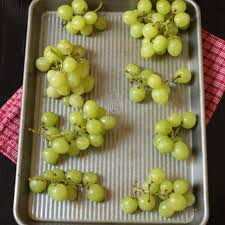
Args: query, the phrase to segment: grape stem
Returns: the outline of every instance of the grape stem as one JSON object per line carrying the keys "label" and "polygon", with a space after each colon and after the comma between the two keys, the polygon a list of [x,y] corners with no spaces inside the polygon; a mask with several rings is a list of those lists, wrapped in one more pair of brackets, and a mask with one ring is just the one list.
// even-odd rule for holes
{"label": "grape stem", "polygon": [[61,23],[61,27],[65,27],[67,25],[68,21],[64,20],[62,20]]}
{"label": "grape stem", "polygon": [[171,81],[172,82],[174,82],[178,79],[182,77],[182,76],[178,74],[178,75],[174,77]]}
{"label": "grape stem", "polygon": [[94,10],[94,12],[98,12],[102,7],[103,3],[103,0],[100,0],[99,6]]}

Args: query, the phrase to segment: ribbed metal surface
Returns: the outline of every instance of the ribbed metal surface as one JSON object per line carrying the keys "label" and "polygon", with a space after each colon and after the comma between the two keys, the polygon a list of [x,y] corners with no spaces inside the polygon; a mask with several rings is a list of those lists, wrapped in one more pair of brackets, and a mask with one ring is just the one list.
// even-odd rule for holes
{"label": "ribbed metal surface", "polygon": [[[151,68],[162,75],[164,79],[169,79],[177,68],[181,66],[188,66],[188,34],[183,35],[184,50],[181,57],[173,58],[168,56],[158,57],[148,60],[141,59],[140,54],[141,40],[132,39],[129,33],[129,28],[122,22],[121,13],[105,13],[106,18],[109,22],[109,30],[96,34],[89,38],[70,35],[60,28],[60,22],[55,13],[50,12],[43,15],[41,32],[39,53],[42,54],[45,46],[53,44],[62,39],[68,39],[75,43],[83,45],[88,51],[88,58],[92,63],[91,72],[96,80],[96,88],[89,97],[95,99],[99,105],[103,106],[118,118],[118,127],[106,135],[105,146],[100,150],[89,150],[86,156],[79,158],[70,158],[58,166],[65,170],[74,168],[84,171],[93,171],[99,174],[102,183],[109,191],[108,200],[104,203],[98,204],[92,203],[85,198],[85,194],[82,194],[77,202],[54,202],[45,194],[30,194],[29,203],[29,214],[34,220],[57,221],[121,222],[144,223],[186,223],[192,221],[194,214],[194,209],[189,209],[169,219],[161,218],[157,211],[149,213],[140,212],[133,215],[127,215],[121,212],[120,205],[123,196],[131,193],[132,184],[137,180],[139,184],[143,182],[150,169],[156,167],[161,167],[165,169],[169,178],[183,177],[193,183],[192,169],[192,160],[181,162],[174,160],[170,155],[161,155],[153,148],[152,139],[154,132],[154,123],[158,120],[167,116],[173,112],[181,113],[191,109],[190,99],[190,86],[173,88],[169,104],[165,106],[160,106],[149,100],[142,104],[132,104],[128,98],[129,84],[123,75],[123,69],[127,63],[136,63],[146,68]],[[36,93],[35,126],[39,128],[41,112],[51,111],[55,112],[63,118],[59,128],[69,128],[68,115],[74,109],[63,106],[62,102],[45,97],[44,91],[47,86],[46,75],[38,74]],[[32,167],[31,175],[40,174],[53,167],[46,164],[41,160],[41,152],[46,146],[46,141],[42,138],[34,137],[32,153]],[[190,148],[192,146],[191,133],[186,131],[183,135]]]}

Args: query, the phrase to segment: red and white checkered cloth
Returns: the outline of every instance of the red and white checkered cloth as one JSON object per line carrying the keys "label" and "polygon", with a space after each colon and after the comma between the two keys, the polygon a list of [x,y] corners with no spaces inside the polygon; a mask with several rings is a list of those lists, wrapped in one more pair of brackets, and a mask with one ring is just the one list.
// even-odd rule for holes
{"label": "red and white checkered cloth", "polygon": [[[203,62],[204,70],[205,92],[206,121],[207,125],[210,120],[218,105],[222,97],[225,90],[225,41],[205,31],[202,32],[203,50]],[[19,132],[20,116],[21,106],[22,88],[20,88],[8,101],[0,110],[0,152],[10,159],[16,163],[17,159],[18,142]]]}

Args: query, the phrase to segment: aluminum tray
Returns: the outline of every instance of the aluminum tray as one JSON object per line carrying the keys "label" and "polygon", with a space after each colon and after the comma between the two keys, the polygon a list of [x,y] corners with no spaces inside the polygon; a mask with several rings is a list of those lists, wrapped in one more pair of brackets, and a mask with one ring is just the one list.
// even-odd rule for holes
{"label": "aluminum tray", "polygon": [[[119,223],[178,224],[205,224],[208,217],[207,176],[205,130],[203,72],[202,67],[201,34],[200,14],[198,6],[191,0],[187,1],[189,12],[192,18],[191,28],[182,35],[184,46],[182,55],[178,58],[173,58],[169,56],[155,57],[150,60],[142,60],[139,53],[142,40],[135,40],[129,36],[129,28],[122,21],[121,16],[123,11],[134,8],[137,2],[136,0],[105,0],[103,12],[109,22],[109,29],[103,33],[98,33],[91,37],[71,36],[64,30],[60,28],[60,21],[57,17],[55,11],[59,5],[71,1],[57,0],[34,0],[30,6],[28,23],[24,78],[24,86],[17,171],[15,188],[14,215],[19,224],[36,224],[45,225],[54,224],[58,220],[60,224],[97,223]],[[83,158],[71,158],[58,167],[65,169],[75,168],[84,171],[92,170],[102,176],[102,182],[110,191],[109,200],[102,204],[91,203],[87,200],[83,199],[75,203],[67,202],[56,203],[45,194],[30,194],[28,186],[28,178],[36,174],[40,174],[53,166],[46,165],[41,159],[41,151],[46,145],[45,139],[33,136],[25,130],[30,127],[39,128],[41,113],[47,111],[53,111],[66,118],[72,109],[64,107],[61,101],[50,99],[44,96],[44,91],[47,85],[46,76],[37,72],[34,65],[35,59],[43,53],[44,47],[65,38],[83,45],[89,50],[88,57],[92,64],[91,71],[96,80],[96,88],[90,97],[95,99],[99,104],[105,107],[118,118],[118,127],[107,135],[104,148],[100,151],[91,151]],[[157,211],[150,213],[137,213],[133,215],[124,215],[120,209],[120,203],[123,196],[128,194],[135,180],[141,184],[149,170],[154,167],[161,167],[165,169],[169,178],[183,177],[189,180],[197,196],[197,202],[194,207],[184,211],[169,219],[160,217]],[[163,75],[164,78],[169,78],[178,67],[187,66],[193,71],[194,79],[192,86],[185,86],[174,89],[169,104],[165,106],[160,106],[152,102],[135,105],[128,100],[129,85],[122,72],[124,67],[128,63],[137,63],[146,68],[151,68]],[[154,130],[154,124],[158,119],[163,118],[173,112],[181,113],[190,110],[198,114],[198,126],[192,131],[183,133],[186,141],[193,150],[192,158],[185,162],[176,161],[170,155],[161,155],[153,148],[152,141]],[[69,123],[65,120],[60,126],[69,128]],[[91,7],[96,5],[99,1],[89,0]]]}

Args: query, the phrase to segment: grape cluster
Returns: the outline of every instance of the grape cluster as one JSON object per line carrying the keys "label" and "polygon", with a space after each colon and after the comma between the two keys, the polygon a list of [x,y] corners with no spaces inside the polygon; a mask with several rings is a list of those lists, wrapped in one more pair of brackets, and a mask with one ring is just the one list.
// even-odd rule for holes
{"label": "grape cluster", "polygon": [[48,148],[44,149],[42,153],[42,157],[45,162],[49,164],[56,164],[60,159],[60,155],[78,156],[81,151],[85,151],[91,146],[98,148],[103,146],[104,142],[104,135],[106,131],[113,129],[116,125],[116,120],[114,116],[106,115],[106,110],[102,107],[98,106],[95,101],[91,100],[87,100],[83,106],[83,111],[74,111],[70,113],[69,120],[72,126],[73,126],[72,130],[67,130],[67,129],[60,131],[56,126],[59,120],[59,116],[53,112],[46,112],[41,115],[41,120],[43,131],[37,131],[33,129],[28,129],[35,134],[39,134],[44,136],[48,142]]}
{"label": "grape cluster", "polygon": [[181,0],[176,0],[171,4],[166,0],[158,0],[156,4],[156,10],[152,9],[152,4],[150,0],[139,0],[136,10],[126,11],[123,15],[123,20],[125,24],[131,25],[130,32],[131,36],[135,38],[139,38],[144,37],[142,42],[141,53],[142,58],[151,58],[154,54],[162,55],[168,52],[171,56],[175,57],[180,55],[182,51],[182,43],[181,39],[178,35],[179,30],[185,30],[189,27],[190,23],[190,18],[189,14],[185,12],[186,10],[186,5],[185,1]]}
{"label": "grape cluster", "polygon": [[190,129],[191,129],[196,125],[197,119],[195,114],[191,112],[186,112],[182,115],[180,115],[176,113],[171,114],[167,119],[162,119],[157,122],[155,126],[155,131],[156,133],[153,139],[153,144],[161,154],[171,153],[173,157],[177,160],[187,160],[190,154],[190,151],[188,147],[184,142],[180,136],[178,136],[181,128]]}
{"label": "grape cluster", "polygon": [[127,64],[124,72],[127,79],[131,81],[132,84],[137,83],[135,85],[130,88],[129,95],[130,98],[132,102],[138,103],[142,102],[145,98],[147,94],[147,91],[151,91],[151,94],[153,101],[159,104],[166,104],[168,103],[171,90],[170,87],[170,83],[182,84],[186,84],[190,82],[192,78],[192,73],[185,67],[179,68],[176,70],[174,75],[170,81],[163,81],[159,74],[155,73],[153,70],[149,69],[142,70],[141,67],[135,64]]}
{"label": "grape cluster", "polygon": [[[122,212],[131,214],[136,212],[138,208],[142,211],[149,212],[155,209],[157,205],[157,201],[161,201],[160,202],[158,210],[160,215],[164,217],[170,217],[174,215],[174,213],[182,211],[191,206],[195,203],[195,195],[191,192],[191,188],[188,182],[184,179],[178,179],[173,182],[170,180],[165,178],[165,171],[160,168],[155,168],[150,171],[149,175],[143,183],[143,187],[138,187],[136,183],[133,188],[133,195],[123,198],[121,205]],[[139,196],[137,197],[138,192]]]}
{"label": "grape cluster", "polygon": [[62,26],[65,26],[66,30],[70,33],[74,35],[78,34],[80,32],[81,35],[85,36],[89,36],[93,33],[94,29],[101,31],[105,30],[107,27],[107,22],[105,18],[101,16],[98,16],[97,12],[101,7],[103,3],[103,1],[102,1],[97,9],[93,11],[88,11],[88,5],[86,1],[84,0],[73,0],[71,6],[69,5],[61,5],[57,10],[57,14],[60,19],[62,19]]}
{"label": "grape cluster", "polygon": [[31,191],[35,193],[41,193],[47,191],[47,193],[53,200],[58,201],[62,201],[66,200],[75,201],[78,199],[78,193],[84,190],[88,191],[87,192],[87,198],[93,202],[103,202],[106,198],[107,193],[106,189],[102,186],[98,184],[98,178],[95,173],[91,172],[82,173],[81,171],[73,169],[66,171],[56,168],[56,169],[45,171],[42,176],[35,176],[29,179],[29,186]]}

